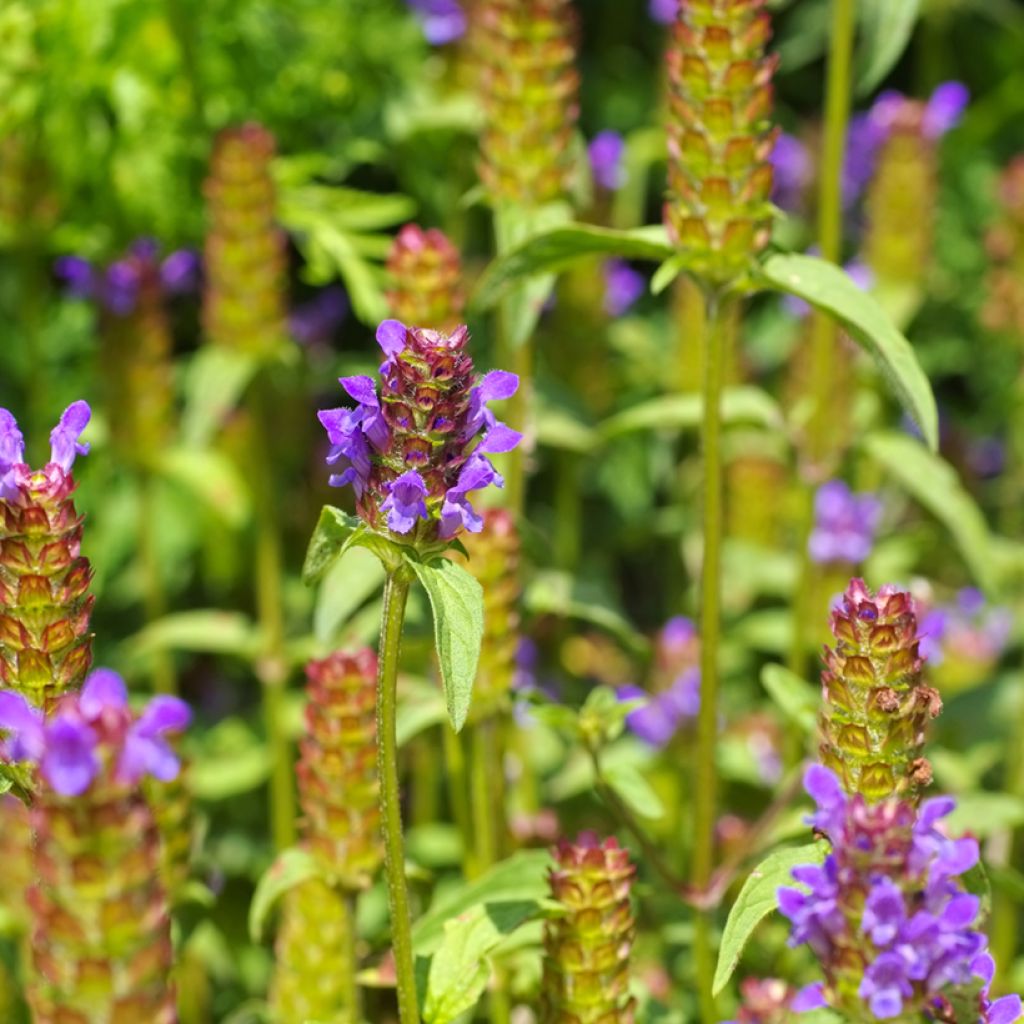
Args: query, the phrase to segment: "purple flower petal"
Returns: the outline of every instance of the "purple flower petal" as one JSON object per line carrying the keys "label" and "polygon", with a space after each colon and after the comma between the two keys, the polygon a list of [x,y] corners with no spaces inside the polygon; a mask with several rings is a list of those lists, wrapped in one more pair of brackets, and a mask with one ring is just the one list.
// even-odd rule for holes
{"label": "purple flower petal", "polygon": [[679,6],[679,0],[649,0],[648,8],[649,16],[656,22],[667,25],[672,23],[675,19],[677,15]]}
{"label": "purple flower petal", "polygon": [[194,250],[186,249],[171,252],[163,262],[160,268],[160,277],[163,287],[167,293],[175,295],[190,292],[198,286],[200,262],[198,254]]}
{"label": "purple flower petal", "polygon": [[625,143],[620,133],[608,129],[597,134],[588,144],[588,155],[594,180],[601,188],[611,191],[619,188],[626,182],[622,162],[625,150]]}
{"label": "purple flower petal", "polygon": [[824,994],[824,987],[822,982],[813,982],[797,991],[790,1004],[790,1009],[794,1012],[800,1013],[822,1008],[827,1006]]}
{"label": "purple flower petal", "polygon": [[389,319],[382,322],[378,327],[376,333],[376,340],[385,354],[390,358],[396,355],[404,349],[408,332],[406,326],[399,321],[393,319]]}
{"label": "purple flower petal", "polygon": [[429,519],[429,514],[424,500],[428,492],[425,483],[419,473],[414,470],[408,470],[389,484],[388,497],[380,504],[381,511],[386,513],[388,528],[397,533],[404,534],[412,530],[418,518]]}
{"label": "purple flower petal", "polygon": [[512,397],[518,389],[519,379],[517,375],[509,371],[493,370],[483,376],[478,386],[479,393],[483,401],[503,400]]}
{"label": "purple flower petal", "polygon": [[1021,996],[1014,994],[1009,994],[1001,997],[992,1002],[987,1009],[987,1024],[1014,1024],[1021,1016],[1023,1011]]}
{"label": "purple flower petal", "polygon": [[0,732],[7,734],[0,742],[0,758],[6,761],[15,762],[25,761],[38,763],[44,751],[43,712],[33,707],[19,692],[0,690]]}
{"label": "purple flower petal", "polygon": [[937,139],[955,127],[961,119],[970,99],[970,92],[962,82],[948,81],[937,86],[928,102],[925,110],[922,128],[927,137]]}
{"label": "purple flower petal", "polygon": [[345,391],[354,399],[361,404],[373,407],[379,407],[379,401],[373,379],[367,376],[351,376],[338,379]]}
{"label": "purple flower petal", "polygon": [[79,698],[79,708],[86,721],[93,722],[99,719],[108,708],[119,710],[126,709],[128,702],[127,686],[121,676],[112,670],[104,668],[99,668],[92,672],[87,679]]}
{"label": "purple flower petal", "polygon": [[100,770],[100,763],[96,753],[97,737],[91,728],[83,722],[67,715],[59,715],[47,724],[45,732],[45,751],[41,759],[40,768],[42,775],[54,791],[63,796],[79,796],[87,790]]}
{"label": "purple flower petal", "polygon": [[622,260],[609,258],[604,265],[603,272],[605,291],[603,306],[606,313],[614,319],[623,315],[644,295],[647,286],[645,277]]}
{"label": "purple flower petal", "polygon": [[86,455],[90,447],[88,443],[79,442],[78,438],[87,426],[91,417],[91,410],[87,402],[80,400],[71,404],[63,413],[58,424],[50,434],[51,450],[50,462],[59,465],[66,473],[70,471],[77,455]]}
{"label": "purple flower petal", "polygon": [[501,423],[496,423],[486,434],[477,448],[477,452],[493,454],[511,451],[519,444],[523,437],[521,433]]}
{"label": "purple flower petal", "polygon": [[0,500],[11,497],[15,488],[13,467],[24,463],[24,443],[23,436],[13,415],[6,409],[0,407]]}
{"label": "purple flower petal", "polygon": [[78,256],[71,255],[58,258],[54,267],[57,277],[63,281],[70,296],[83,299],[91,298],[95,296],[97,278],[96,270],[90,261]]}

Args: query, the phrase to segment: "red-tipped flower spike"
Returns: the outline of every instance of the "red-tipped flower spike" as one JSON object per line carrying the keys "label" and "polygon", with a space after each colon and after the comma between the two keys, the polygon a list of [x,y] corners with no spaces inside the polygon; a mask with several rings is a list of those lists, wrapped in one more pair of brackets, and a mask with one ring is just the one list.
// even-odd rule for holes
{"label": "red-tipped flower spike", "polygon": [[492,200],[537,206],[560,198],[566,193],[572,166],[571,142],[578,114],[579,77],[574,67],[576,22],[570,0],[481,0],[474,15],[481,77],[479,89],[486,113],[486,125],[481,140],[480,176]]}
{"label": "red-tipped flower spike", "polygon": [[875,596],[860,579],[852,579],[840,606],[832,612],[831,628],[837,645],[825,651],[826,670],[822,674],[823,709],[821,718],[822,740],[820,751],[822,762],[838,775],[847,791],[873,801],[893,795],[913,795],[931,779],[931,769],[922,753],[926,723],[941,711],[941,700],[936,690],[922,684],[916,615],[911,594],[886,584]]}
{"label": "red-tipped flower spike", "polygon": [[387,295],[392,314],[402,322],[428,325],[436,330],[453,331],[462,320],[465,303],[459,252],[443,232],[435,228],[425,230],[415,224],[407,224],[397,234],[387,260],[387,269],[395,285]]}
{"label": "red-tipped flower spike", "polygon": [[297,772],[303,817],[303,845],[318,859],[322,876],[306,881],[289,892],[277,941],[275,973],[271,997],[276,1019],[283,1024],[356,1019],[349,981],[353,975],[355,939],[349,895],[370,884],[382,861],[377,763],[376,716],[377,657],[370,649],[350,653],[339,651],[307,665],[306,735],[301,743]]}
{"label": "red-tipped flower spike", "polygon": [[668,131],[669,141],[669,199],[665,208],[666,227],[687,261],[687,269],[711,285],[721,287],[742,279],[755,257],[769,244],[772,216],[771,195],[773,176],[769,160],[777,134],[770,122],[773,96],[772,79],[778,59],[764,55],[772,28],[762,0],[680,0],[679,13],[667,58],[670,83]]}
{"label": "red-tipped flower spike", "polygon": [[632,1024],[635,1018],[635,1001],[629,996],[630,956],[636,928],[629,897],[636,868],[613,837],[601,842],[593,833],[582,833],[575,843],[562,840],[553,851],[556,863],[548,875],[552,897],[562,905],[565,914],[548,921],[545,928],[540,1024]]}
{"label": "red-tipped flower spike", "polygon": [[33,922],[34,975],[29,985],[29,1000],[38,1024],[119,1024],[123,1021],[174,1024],[176,1014],[170,977],[172,956],[167,898],[160,877],[160,843],[154,819],[139,784],[146,774],[170,781],[179,765],[166,737],[188,725],[188,707],[174,697],[156,697],[138,717],[129,711],[124,681],[106,669],[91,674],[80,694],[64,696],[47,719],[14,691],[0,691],[1,759],[35,766],[39,782],[31,810],[37,880],[26,897]]}
{"label": "red-tipped flower spike", "polygon": [[92,575],[88,560],[81,556],[82,522],[71,499],[76,485],[70,472],[76,455],[89,451],[78,439],[91,417],[88,404],[80,400],[66,409],[51,436],[51,459],[42,469],[32,470],[24,461],[24,440],[11,413],[0,408],[0,685],[20,692],[35,706],[45,706],[62,694],[80,687],[91,662],[90,615],[94,598],[87,592]]}
{"label": "red-tipped flower spike", "polygon": [[496,420],[486,402],[511,397],[519,386],[516,374],[494,370],[478,380],[466,347],[470,337],[465,325],[448,334],[387,320],[378,327],[377,339],[385,355],[379,391],[373,378],[362,376],[340,378],[344,389],[359,403],[356,409],[336,408],[318,413],[332,444],[327,462],[336,469],[330,484],[354,486],[360,516],[373,530],[386,530],[423,549],[445,544],[464,530],[479,532],[484,523],[469,501],[470,492],[503,482],[486,455],[512,450],[522,436]]}
{"label": "red-tipped flower spike", "polygon": [[1024,339],[1024,155],[1019,155],[1002,172],[999,185],[1000,212],[998,220],[986,235],[986,248],[992,263],[988,278],[988,293],[982,314],[985,324],[992,329],[1010,332]]}
{"label": "red-tipped flower spike", "polygon": [[251,123],[222,132],[216,140],[205,190],[210,227],[205,246],[206,289],[204,297],[203,326],[211,343],[257,354],[267,354],[286,337],[285,278],[285,236],[275,223],[275,190],[269,167],[276,147],[272,135],[260,125]]}

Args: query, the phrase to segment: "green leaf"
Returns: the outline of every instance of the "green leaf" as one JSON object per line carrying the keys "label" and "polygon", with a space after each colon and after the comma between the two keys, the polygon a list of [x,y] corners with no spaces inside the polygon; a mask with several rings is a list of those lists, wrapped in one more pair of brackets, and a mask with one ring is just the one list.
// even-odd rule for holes
{"label": "green leaf", "polygon": [[650,285],[650,290],[653,295],[659,295],[670,286],[685,268],[687,263],[687,253],[675,253],[659,265],[652,279]]}
{"label": "green leaf", "polygon": [[249,909],[248,926],[252,942],[261,942],[266,921],[271,911],[279,899],[296,886],[322,874],[317,860],[307,851],[299,847],[289,847],[281,852],[257,883]]}
{"label": "green leaf", "polygon": [[483,591],[478,581],[464,568],[452,561],[442,558],[427,564],[409,559],[409,563],[427,592],[433,613],[435,644],[441,670],[449,719],[456,732],[460,731],[467,717],[479,658],[483,629]]}
{"label": "green leaf", "polygon": [[203,505],[214,515],[229,526],[238,527],[246,524],[251,512],[250,493],[237,467],[225,453],[211,449],[177,447],[165,451],[155,465],[164,477],[182,488]]}
{"label": "green leaf", "polygon": [[652,786],[635,766],[627,764],[622,764],[601,771],[601,777],[627,806],[641,816],[653,820],[664,818],[664,805]]}
{"label": "green leaf", "polygon": [[222,346],[208,345],[198,351],[187,368],[184,380],[184,393],[185,403],[182,415],[182,435],[184,443],[190,447],[203,447],[210,441],[228,415],[238,404],[248,385],[259,368],[259,361],[251,354]]}
{"label": "green leaf", "polygon": [[157,620],[145,627],[130,640],[130,654],[136,657],[144,657],[159,651],[182,651],[231,655],[250,660],[260,649],[261,638],[257,627],[249,617],[241,613],[212,609],[196,609],[191,611],[172,613]]}
{"label": "green leaf", "polygon": [[420,955],[429,955],[443,940],[445,922],[481,904],[490,903],[514,903],[522,901],[543,901],[548,895],[546,872],[551,863],[550,854],[544,850],[522,850],[493,866],[473,882],[445,892],[414,924],[412,930],[414,951]]}
{"label": "green leaf", "polygon": [[856,61],[855,88],[857,96],[866,96],[872,92],[893,68],[908,45],[920,11],[920,0],[861,0],[860,15],[860,43]]}
{"label": "green leaf", "polygon": [[821,701],[819,692],[805,680],[781,665],[774,663],[769,663],[763,666],[761,673],[761,681],[766,691],[785,716],[807,734],[813,733],[817,723],[817,716]]}
{"label": "green leaf", "polygon": [[940,456],[929,451],[912,436],[893,432],[871,434],[864,442],[864,448],[903,488],[942,523],[950,533],[977,582],[990,594],[1000,585],[993,555],[992,539],[983,515],[973,499],[961,485],[954,469]]}
{"label": "green leaf", "polygon": [[393,569],[403,562],[409,549],[385,536],[372,530],[359,518],[348,514],[342,510],[329,505],[323,507],[317,524],[309,543],[302,573],[303,581],[308,585],[315,583],[337,559],[342,557],[354,544],[366,548],[376,555],[386,569]]}
{"label": "green leaf", "polygon": [[980,839],[1004,829],[1012,829],[1024,824],[1024,799],[1005,793],[978,791],[957,795],[957,806],[947,820],[950,834],[957,835],[968,831]]}
{"label": "green leaf", "polygon": [[761,279],[768,287],[797,296],[837,318],[856,341],[875,358],[896,397],[920,427],[929,447],[936,451],[938,443],[938,419],[934,397],[929,383],[910,344],[891,322],[873,297],[859,288],[842,269],[822,259],[798,254],[776,254],[766,260],[760,270]]}
{"label": "green leaf", "polygon": [[[606,439],[642,430],[699,429],[703,413],[703,397],[698,393],[659,396],[641,403],[611,417],[599,425],[598,431]],[[751,423],[768,427],[780,427],[783,422],[782,412],[773,398],[763,390],[748,386],[725,389],[722,399],[722,418],[726,424]]]}
{"label": "green leaf", "polygon": [[361,547],[352,546],[325,571],[314,609],[313,622],[313,632],[319,642],[330,645],[355,612],[371,597],[379,592],[385,577],[385,572],[379,561],[370,551]]}
{"label": "green leaf", "polygon": [[777,891],[779,887],[792,883],[791,872],[794,867],[804,864],[822,864],[827,852],[827,843],[816,842],[802,846],[774,851],[750,873],[730,911],[722,936],[713,984],[713,994],[720,993],[734,972],[746,943],[761,920],[778,906]]}
{"label": "green leaf", "polygon": [[425,1024],[448,1024],[476,1005],[489,980],[491,967],[487,958],[506,938],[537,915],[541,907],[536,900],[478,905],[445,923],[443,941],[431,961],[423,1012]]}
{"label": "green leaf", "polygon": [[581,258],[597,256],[618,256],[622,258],[662,261],[675,254],[663,227],[656,225],[627,230],[618,230],[577,223],[570,223],[551,227],[536,233],[512,247],[493,261],[481,277],[471,299],[472,306],[482,311],[491,308],[506,295],[517,281],[534,275],[555,273],[564,270]]}

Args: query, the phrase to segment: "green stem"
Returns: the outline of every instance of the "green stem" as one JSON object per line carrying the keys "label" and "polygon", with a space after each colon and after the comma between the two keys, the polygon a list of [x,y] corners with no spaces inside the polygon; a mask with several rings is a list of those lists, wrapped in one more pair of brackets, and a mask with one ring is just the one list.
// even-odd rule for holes
{"label": "green stem", "polygon": [[497,740],[493,719],[486,718],[473,725],[470,731],[470,753],[471,759],[470,782],[473,813],[472,822],[474,837],[476,873],[481,874],[496,862],[498,856],[497,809],[494,805],[494,789],[492,777],[494,772],[493,747]]}
{"label": "green stem", "polygon": [[[505,490],[509,509],[517,523],[523,520],[526,504],[526,462],[530,454],[529,410],[534,358],[532,339],[527,339],[516,347],[506,346],[503,362],[508,363],[519,378],[519,386],[515,395],[509,400],[506,418],[509,426],[523,434],[523,441],[508,454]],[[503,337],[508,338],[508,331],[502,331]]]}
{"label": "green stem", "polygon": [[[264,721],[271,761],[270,794],[270,817],[275,849],[281,850],[295,844],[296,803],[291,752],[285,728],[285,692],[287,681],[287,663],[284,649],[283,572],[276,497],[270,459],[261,457],[253,462],[254,495],[258,512],[256,547],[256,602],[263,649],[256,671],[262,685]],[[252,428],[256,451],[266,452],[273,408],[266,380],[256,380],[252,405]]]}
{"label": "green stem", "polygon": [[[154,478],[146,469],[139,475],[139,511],[138,536],[140,565],[143,578],[143,600],[146,625],[150,624],[165,616],[167,605],[159,556],[155,518],[157,514],[156,486]],[[160,648],[153,656],[152,675],[153,688],[155,693],[176,694],[177,682],[173,657],[169,651]]]}
{"label": "green stem", "polygon": [[[691,868],[691,887],[702,892],[711,880],[714,855],[714,837],[718,783],[716,761],[718,709],[721,576],[721,553],[723,522],[721,411],[725,354],[731,301],[710,290],[706,297],[706,321],[703,362],[704,372],[702,440],[704,471],[703,521],[703,553],[700,590],[701,672],[700,708],[697,722],[694,806],[694,850]],[[701,1017],[706,1023],[717,1020],[712,985],[714,967],[710,917],[705,911],[696,915],[694,952]]]}
{"label": "green stem", "polygon": [[395,964],[400,1024],[419,1024],[419,1015],[411,932],[411,921],[405,871],[398,771],[397,714],[397,682],[402,631],[410,585],[408,577],[400,569],[390,572],[385,582],[380,642],[377,707],[378,747],[378,769],[381,786],[381,810],[385,855],[385,871],[388,889],[392,943]]}
{"label": "green stem", "polygon": [[[842,192],[843,168],[851,99],[851,69],[856,16],[856,0],[833,0],[826,91],[818,215],[818,234],[822,259],[839,264],[842,258]],[[835,390],[835,356],[838,340],[838,327],[831,315],[815,310],[811,324],[810,361],[810,382],[812,409],[808,430],[805,485],[808,490],[827,476],[836,457],[834,432],[830,423],[832,398]],[[816,565],[807,557],[807,541],[812,527],[811,496],[805,493],[803,519],[799,533],[802,556],[802,566],[794,608],[792,644],[788,664],[791,670],[802,676],[807,664],[807,627],[815,580]]]}

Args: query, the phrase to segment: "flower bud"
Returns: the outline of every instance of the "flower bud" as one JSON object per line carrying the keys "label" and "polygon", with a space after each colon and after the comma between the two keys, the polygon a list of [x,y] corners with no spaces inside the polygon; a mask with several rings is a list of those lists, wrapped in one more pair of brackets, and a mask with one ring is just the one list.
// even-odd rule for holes
{"label": "flower bud", "polygon": [[822,740],[820,751],[823,764],[836,773],[849,793],[858,793],[871,802],[893,795],[913,795],[932,778],[928,761],[921,756],[926,723],[941,711],[942,702],[937,691],[922,684],[917,620],[912,595],[887,584],[874,596],[861,579],[852,579],[841,603],[832,613],[831,629],[836,641],[835,648],[826,648],[822,687],[824,703],[821,718]]}
{"label": "flower bud", "polygon": [[272,351],[286,336],[285,275],[286,259],[284,233],[275,224],[275,189],[269,168],[276,147],[271,133],[256,123],[222,131],[216,140],[204,192],[206,198],[209,227],[204,254],[206,277],[203,314],[203,328],[211,343],[258,355]]}
{"label": "flower bud", "polygon": [[35,1020],[45,1024],[139,1021],[172,1024],[176,1019],[173,989],[169,980],[172,964],[170,924],[166,895],[160,876],[160,842],[154,819],[139,784],[147,773],[170,781],[179,764],[165,737],[184,728],[190,716],[186,705],[172,697],[156,697],[138,717],[130,712],[123,680],[107,669],[90,675],[80,694],[64,696],[47,719],[14,691],[0,691],[1,760],[33,766],[39,780],[31,809],[36,880],[26,896],[32,920],[33,973],[28,994]]}
{"label": "flower bud", "polygon": [[486,123],[481,140],[480,176],[492,201],[537,206],[559,199],[566,194],[573,163],[572,140],[578,114],[579,75],[574,67],[576,24],[570,0],[482,0],[476,13],[481,80],[478,87],[484,106]]}
{"label": "flower bud", "polygon": [[354,1012],[345,979],[355,970],[337,969],[337,965],[354,956],[354,922],[348,895],[368,886],[382,861],[377,764],[376,719],[377,658],[370,649],[336,653],[307,665],[306,734],[301,743],[297,771],[300,801],[303,810],[302,843],[319,861],[321,876],[302,882],[288,893],[276,946],[276,965],[271,997],[276,1019],[283,1024],[303,1024],[310,1020],[352,1019]]}
{"label": "flower bud", "polygon": [[518,377],[505,371],[492,371],[477,382],[471,357],[465,350],[470,336],[465,325],[447,334],[387,320],[378,327],[377,338],[385,354],[379,392],[374,379],[364,376],[341,378],[341,384],[358,405],[355,410],[344,408],[324,410],[318,414],[332,444],[327,460],[336,470],[329,480],[333,486],[353,485],[359,514],[371,528],[401,535],[406,543],[428,546],[446,543],[464,530],[480,532],[484,522],[469,502],[469,492],[503,482],[486,455],[509,451],[520,442],[520,435],[495,419],[486,402],[511,397],[518,387]]}
{"label": "flower bud", "polygon": [[395,287],[387,294],[391,312],[399,320],[405,323],[425,324],[442,331],[452,332],[462,320],[466,297],[461,285],[462,277],[461,260],[457,249],[439,228],[425,230],[415,224],[407,224],[398,233],[392,245],[387,262],[387,268]]}
{"label": "flower bud", "polygon": [[687,269],[708,283],[720,287],[742,278],[752,261],[768,244],[771,232],[773,171],[770,160],[777,135],[770,122],[773,94],[772,79],[778,58],[764,56],[772,28],[762,0],[682,0],[667,58],[670,82],[668,128],[670,198],[665,207],[665,223],[675,244],[687,255]]}
{"label": "flower bud", "polygon": [[77,441],[91,415],[88,404],[81,400],[68,407],[51,435],[51,459],[42,469],[34,470],[24,463],[24,440],[11,413],[0,408],[0,684],[23,694],[34,706],[45,706],[64,693],[80,687],[91,662],[90,616],[94,598],[87,592],[93,574],[87,559],[81,556],[82,519],[76,512],[72,497],[76,485],[70,472],[76,455],[88,452],[88,445]]}
{"label": "flower bud", "polygon": [[548,875],[552,898],[562,905],[564,915],[550,919],[545,925],[540,1024],[633,1024],[636,1002],[629,996],[630,958],[636,927],[629,896],[636,870],[627,853],[612,837],[601,843],[593,833],[582,833],[574,844],[563,839],[552,852],[556,862]]}

